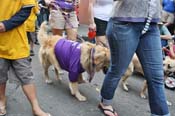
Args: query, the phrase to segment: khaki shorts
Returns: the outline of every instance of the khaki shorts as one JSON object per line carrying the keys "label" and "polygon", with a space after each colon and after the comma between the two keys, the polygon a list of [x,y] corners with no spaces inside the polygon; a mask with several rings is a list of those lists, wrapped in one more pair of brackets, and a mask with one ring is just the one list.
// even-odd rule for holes
{"label": "khaki shorts", "polygon": [[0,84],[6,83],[9,78],[10,83],[11,82],[15,82],[22,85],[33,83],[34,79],[33,74],[31,68],[31,64],[29,56],[28,58],[25,58],[16,60],[12,60],[4,59],[0,58]]}
{"label": "khaki shorts", "polygon": [[162,20],[163,22],[167,22],[173,24],[174,22],[174,14],[172,13],[167,12],[163,10],[162,13]]}
{"label": "khaki shorts", "polygon": [[51,28],[56,29],[67,29],[74,28],[78,28],[78,24],[79,24],[76,13],[75,11],[70,12],[70,18],[69,16],[68,21],[66,21],[63,15],[60,10],[51,10],[50,13],[49,22],[51,26]]}

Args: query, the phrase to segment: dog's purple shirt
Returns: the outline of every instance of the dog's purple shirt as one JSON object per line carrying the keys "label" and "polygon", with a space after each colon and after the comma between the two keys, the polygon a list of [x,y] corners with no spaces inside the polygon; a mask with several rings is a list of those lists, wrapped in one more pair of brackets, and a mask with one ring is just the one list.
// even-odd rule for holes
{"label": "dog's purple shirt", "polygon": [[81,65],[80,61],[80,57],[81,53],[80,44],[77,42],[75,42],[70,40],[64,39],[62,39],[58,41],[56,45],[54,50],[55,52],[56,57],[59,62],[61,68],[69,72],[69,80],[72,82],[76,82],[80,73],[84,72],[84,70]]}

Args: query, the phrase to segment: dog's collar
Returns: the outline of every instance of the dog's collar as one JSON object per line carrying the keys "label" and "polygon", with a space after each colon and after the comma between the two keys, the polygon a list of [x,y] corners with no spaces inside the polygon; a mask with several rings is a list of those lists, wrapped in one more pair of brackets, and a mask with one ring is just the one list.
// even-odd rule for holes
{"label": "dog's collar", "polygon": [[90,53],[91,51],[90,55],[89,68],[89,73],[88,71],[89,75],[89,82],[91,82],[94,76],[95,72],[95,68],[94,57],[95,49],[93,48],[91,48]]}

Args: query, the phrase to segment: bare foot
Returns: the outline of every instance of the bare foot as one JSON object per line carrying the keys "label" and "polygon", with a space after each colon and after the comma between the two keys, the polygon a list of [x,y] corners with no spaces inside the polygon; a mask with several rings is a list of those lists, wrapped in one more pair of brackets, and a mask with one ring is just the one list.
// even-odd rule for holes
{"label": "bare foot", "polygon": [[2,98],[1,97],[0,104],[0,115],[5,115],[6,113],[6,97]]}
{"label": "bare foot", "polygon": [[33,110],[33,112],[34,116],[51,116],[51,114],[45,112],[40,109],[38,110]]}

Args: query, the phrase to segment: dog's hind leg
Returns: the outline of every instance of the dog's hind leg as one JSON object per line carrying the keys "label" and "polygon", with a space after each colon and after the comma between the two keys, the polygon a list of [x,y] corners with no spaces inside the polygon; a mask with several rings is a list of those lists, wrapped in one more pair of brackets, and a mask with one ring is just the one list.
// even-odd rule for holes
{"label": "dog's hind leg", "polygon": [[86,101],[87,100],[85,96],[81,95],[81,93],[79,91],[78,86],[78,82],[70,82],[69,85],[70,90],[72,95],[76,95],[74,96],[80,101]]}
{"label": "dog's hind leg", "polygon": [[147,89],[147,82],[148,81],[144,80],[144,84],[143,88],[140,93],[140,97],[146,99],[146,97],[145,93]]}
{"label": "dog's hind leg", "polygon": [[48,64],[43,64],[44,69],[45,81],[47,84],[51,84],[52,83],[52,79],[51,81],[48,74],[48,69],[50,65]]}
{"label": "dog's hind leg", "polygon": [[128,92],[129,88],[128,90],[128,86],[127,79],[128,79],[130,75],[124,75],[122,78],[122,85],[124,90]]}
{"label": "dog's hind leg", "polygon": [[59,76],[60,67],[59,69],[57,65],[56,68],[54,65],[54,70],[56,75],[56,79],[60,81],[63,79]]}
{"label": "dog's hind leg", "polygon": [[51,51],[52,54],[50,56],[50,61],[51,63],[54,67],[54,71],[56,75],[56,80],[62,80],[59,75],[59,71],[61,70],[59,63],[56,58],[53,51],[53,54]]}
{"label": "dog's hind leg", "polygon": [[134,70],[134,66],[132,62],[131,62],[128,67],[128,68],[122,78],[122,85],[124,90],[128,92],[129,88],[128,90],[128,85],[127,80],[132,74]]}
{"label": "dog's hind leg", "polygon": [[46,54],[45,55],[40,47],[39,54],[39,59],[41,63],[44,70],[44,75],[45,83],[49,84],[52,83],[52,82],[49,77],[48,73],[48,69],[50,65],[50,62],[49,64],[48,60],[46,56],[45,58]]}

